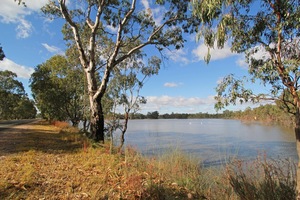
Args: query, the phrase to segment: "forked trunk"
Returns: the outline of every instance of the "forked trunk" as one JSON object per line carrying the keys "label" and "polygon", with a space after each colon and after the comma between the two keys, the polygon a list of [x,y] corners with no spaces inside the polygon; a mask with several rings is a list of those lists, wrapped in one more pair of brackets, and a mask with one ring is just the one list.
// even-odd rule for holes
{"label": "forked trunk", "polygon": [[120,153],[122,149],[125,142],[125,134],[127,130],[128,124],[129,116],[128,112],[125,113],[125,117],[124,121],[125,119],[124,125],[121,132],[120,140],[120,144],[118,148],[118,150]]}
{"label": "forked trunk", "polygon": [[92,137],[96,142],[100,142],[100,141],[104,143],[104,117],[101,100],[102,99],[98,98],[95,100],[90,102],[94,102],[90,104],[91,110],[91,117],[90,128]]}

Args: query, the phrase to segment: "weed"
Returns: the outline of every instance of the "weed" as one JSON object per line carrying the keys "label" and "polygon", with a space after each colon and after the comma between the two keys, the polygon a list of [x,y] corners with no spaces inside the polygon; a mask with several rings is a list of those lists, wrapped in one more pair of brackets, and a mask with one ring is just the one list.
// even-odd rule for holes
{"label": "weed", "polygon": [[62,121],[53,121],[52,124],[54,126],[62,129],[65,128],[70,127],[70,124],[66,122]]}
{"label": "weed", "polygon": [[296,191],[295,172],[296,171],[295,164],[288,160],[268,160],[265,158],[258,157],[256,161],[252,163],[237,161],[233,165],[228,166],[227,173],[228,178],[229,182],[233,189],[240,199],[250,200],[254,199],[261,200],[274,200],[291,199],[295,199],[296,195]]}

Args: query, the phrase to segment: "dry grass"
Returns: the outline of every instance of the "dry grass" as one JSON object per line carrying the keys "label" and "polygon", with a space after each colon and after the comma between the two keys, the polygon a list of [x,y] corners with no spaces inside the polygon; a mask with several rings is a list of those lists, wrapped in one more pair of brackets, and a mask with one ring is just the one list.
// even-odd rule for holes
{"label": "dry grass", "polygon": [[[77,133],[74,133],[74,130],[59,123],[59,127],[41,123],[36,124],[22,125],[12,130],[10,137],[17,145],[13,147],[11,142],[8,143],[0,158],[0,199],[189,199],[197,198],[197,194],[173,180],[161,175],[161,171],[156,167],[156,163],[139,155],[134,149],[127,149],[123,155],[118,154],[114,155],[109,154],[109,146],[104,146],[100,148],[92,148],[88,141]],[[1,132],[3,136],[9,134]],[[1,142],[5,145],[6,140]]]}
{"label": "dry grass", "polygon": [[[231,171],[213,169],[200,169],[197,161],[177,150],[171,151],[160,157],[152,158],[143,157],[132,148],[127,148],[124,153],[111,155],[109,145],[104,145],[99,148],[94,148],[90,142],[79,135],[77,130],[62,123],[56,123],[57,126],[40,123],[18,126],[9,132],[0,132],[0,138],[6,139],[0,142],[5,148],[0,149],[0,199],[98,199],[107,199],[111,200],[118,199],[171,199],[209,199],[214,200],[233,199],[239,199],[238,192],[231,180],[241,177]],[[259,184],[262,180],[257,179],[255,183]],[[245,181],[251,180],[248,177]],[[6,138],[10,136],[10,140]]]}
{"label": "dry grass", "polygon": [[227,174],[229,183],[232,187],[239,198],[245,200],[250,200],[254,199],[259,200],[283,200],[296,199],[296,165],[288,159],[284,160],[268,160],[264,157],[258,157],[256,161],[248,163],[246,162],[237,161],[231,165],[227,169]]}

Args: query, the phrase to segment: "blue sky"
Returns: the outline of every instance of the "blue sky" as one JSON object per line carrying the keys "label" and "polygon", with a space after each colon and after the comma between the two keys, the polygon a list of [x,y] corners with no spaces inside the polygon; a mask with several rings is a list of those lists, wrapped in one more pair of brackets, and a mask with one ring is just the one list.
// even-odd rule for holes
{"label": "blue sky", "polygon": [[[158,75],[150,78],[140,93],[147,98],[147,104],[142,106],[141,113],[146,113],[149,111],[159,111],[160,114],[173,112],[188,113],[195,113],[202,112],[215,113],[214,106],[214,102],[215,88],[220,80],[229,73],[233,73],[240,77],[247,74],[247,66],[242,55],[238,55],[230,52],[230,47],[226,44],[224,49],[220,50],[216,49],[211,51],[212,59],[208,65],[203,61],[203,57],[206,55],[207,49],[201,42],[196,42],[195,35],[186,35],[187,42],[184,48],[176,52],[166,51],[169,59],[165,60]],[[61,32],[61,28],[63,24],[63,20],[56,20],[52,21],[44,17],[40,9],[48,0],[26,0],[27,7],[19,6],[12,0],[1,0],[0,14],[1,44],[5,53],[6,57],[0,64],[0,70],[9,70],[15,72],[18,76],[19,80],[23,83],[30,97],[31,92],[28,83],[31,74],[35,67],[55,55],[64,53],[65,45]],[[233,106],[226,108],[232,110],[238,110],[254,105],[248,104]],[[152,5],[150,0],[141,0],[138,6],[146,8]]]}

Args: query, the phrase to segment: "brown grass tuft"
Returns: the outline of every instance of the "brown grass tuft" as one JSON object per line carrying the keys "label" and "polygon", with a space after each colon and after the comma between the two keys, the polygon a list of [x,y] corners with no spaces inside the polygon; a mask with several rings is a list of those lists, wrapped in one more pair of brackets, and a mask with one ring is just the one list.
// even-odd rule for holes
{"label": "brown grass tuft", "polygon": [[70,126],[70,124],[66,122],[62,121],[54,121],[53,120],[52,125],[62,129],[65,128],[71,127]]}

